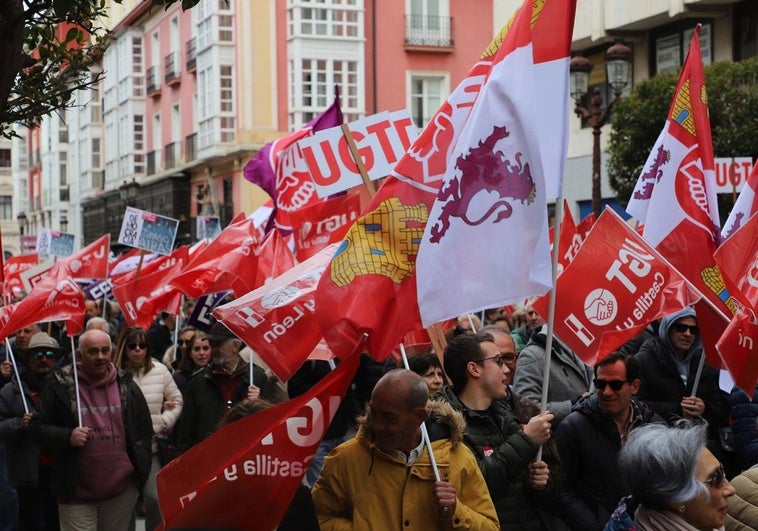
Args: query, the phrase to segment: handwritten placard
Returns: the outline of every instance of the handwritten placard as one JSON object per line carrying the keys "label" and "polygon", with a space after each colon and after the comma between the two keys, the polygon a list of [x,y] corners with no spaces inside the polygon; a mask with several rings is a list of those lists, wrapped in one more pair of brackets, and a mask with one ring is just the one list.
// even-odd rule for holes
{"label": "handwritten placard", "polygon": [[163,255],[171,254],[178,229],[179,221],[175,219],[127,206],[118,240],[118,243]]}

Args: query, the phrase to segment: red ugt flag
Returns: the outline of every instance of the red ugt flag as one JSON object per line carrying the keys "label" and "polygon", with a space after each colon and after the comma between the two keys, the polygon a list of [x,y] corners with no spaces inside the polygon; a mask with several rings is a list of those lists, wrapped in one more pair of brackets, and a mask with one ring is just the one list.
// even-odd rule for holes
{"label": "red ugt flag", "polygon": [[[554,331],[585,363],[592,366],[641,330],[651,321],[694,303],[701,297],[683,277],[672,268],[635,232],[612,209],[606,209],[595,224],[573,260],[556,280],[556,300],[561,302],[556,307],[554,319]],[[543,315],[547,315],[548,296],[543,296],[533,305]]]}
{"label": "red ugt flag", "polygon": [[272,530],[279,524],[359,365],[360,356],[352,355],[305,394],[261,412],[227,425],[164,467],[157,475],[158,501],[166,529],[179,528],[249,529]]}
{"label": "red ugt flag", "polygon": [[717,350],[721,359],[737,385],[744,390],[748,391],[753,390],[758,376],[758,358],[756,350],[758,339],[758,326],[750,312],[740,312],[734,316],[716,345]]}
{"label": "red ugt flag", "polygon": [[720,269],[729,288],[730,293],[743,305],[758,314],[758,214],[755,214],[725,241],[714,254],[714,258]]}

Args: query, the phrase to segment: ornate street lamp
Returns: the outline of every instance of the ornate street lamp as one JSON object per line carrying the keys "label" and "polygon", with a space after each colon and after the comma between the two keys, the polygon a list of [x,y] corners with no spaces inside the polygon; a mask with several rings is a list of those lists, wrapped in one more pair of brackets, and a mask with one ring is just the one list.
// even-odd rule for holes
{"label": "ornate street lamp", "polygon": [[26,214],[22,212],[17,215],[17,220],[19,228],[20,234],[22,237],[24,234],[26,226],[27,228],[28,220]]}
{"label": "ornate street lamp", "polygon": [[136,204],[137,193],[140,186],[134,177],[129,183],[125,179],[122,184],[119,188],[119,193],[122,200],[126,206],[134,207]]}
{"label": "ornate street lamp", "polygon": [[[592,209],[596,217],[601,214],[601,159],[600,140],[601,128],[609,120],[614,106],[620,101],[622,91],[631,82],[632,54],[630,48],[618,40],[605,52],[606,72],[606,80],[614,95],[613,99],[603,108],[603,104],[600,87],[596,85],[590,97],[588,94],[589,78],[593,65],[588,59],[582,56],[574,56],[570,62],[570,95],[575,102],[575,112],[593,131],[592,193]],[[589,97],[589,106],[584,105]]]}

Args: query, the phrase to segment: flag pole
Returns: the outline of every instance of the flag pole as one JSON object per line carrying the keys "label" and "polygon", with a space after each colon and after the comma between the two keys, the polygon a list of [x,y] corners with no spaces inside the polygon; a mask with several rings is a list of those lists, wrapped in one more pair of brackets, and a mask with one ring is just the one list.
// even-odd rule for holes
{"label": "flag pole", "polygon": [[340,127],[346,140],[352,156],[370,197],[373,198],[376,192],[374,186],[369,177],[362,159],[358,151],[355,141],[349,128],[348,124],[343,123]]}
{"label": "flag pole", "polygon": [[[560,231],[563,219],[563,197],[561,194],[556,200],[554,239],[552,258],[552,287],[549,298],[547,329],[544,360],[543,373],[542,391],[540,407],[540,413],[545,414],[547,407],[547,401],[549,386],[549,377],[551,365],[553,336],[553,329],[555,308],[556,288],[556,284],[558,264],[558,244],[560,237]],[[543,446],[540,446],[536,456],[536,461],[541,461]]]}
{"label": "flag pole", "polygon": [[26,399],[16,361],[15,356],[13,355],[9,339],[6,337],[5,341],[6,343],[6,359],[10,359],[13,367],[14,375],[18,384],[23,406],[25,414],[28,414],[30,411]]}
{"label": "flag pole", "polygon": [[76,405],[78,420],[78,427],[83,427],[81,408],[79,386],[77,365],[76,358],[76,352],[73,335],[69,335],[70,340],[72,355],[72,360],[75,389]]}
{"label": "flag pole", "polygon": [[[439,471],[433,451],[426,426],[426,420],[420,425],[422,436],[422,438],[430,457],[430,461],[433,469],[436,481],[441,481]],[[404,368],[409,370],[409,365],[407,355],[405,349],[404,344],[400,342],[400,349],[403,362]]]}

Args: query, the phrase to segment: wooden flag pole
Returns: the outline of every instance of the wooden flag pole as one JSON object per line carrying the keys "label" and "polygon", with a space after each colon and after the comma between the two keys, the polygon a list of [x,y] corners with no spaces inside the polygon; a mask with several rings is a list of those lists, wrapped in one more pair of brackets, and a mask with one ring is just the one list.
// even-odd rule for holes
{"label": "wooden flag pole", "polygon": [[369,178],[368,174],[362,160],[351,132],[350,132],[348,124],[343,123],[341,127],[344,136],[347,142],[352,156],[370,197],[373,198],[376,192],[373,184]]}

